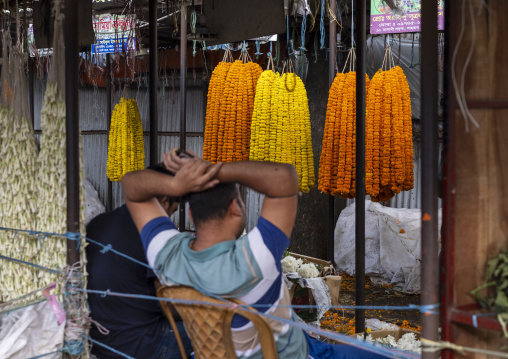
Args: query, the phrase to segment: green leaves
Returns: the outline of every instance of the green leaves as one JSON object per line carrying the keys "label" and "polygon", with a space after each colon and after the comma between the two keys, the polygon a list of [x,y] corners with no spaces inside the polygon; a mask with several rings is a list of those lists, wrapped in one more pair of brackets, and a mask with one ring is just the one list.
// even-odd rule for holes
{"label": "green leaves", "polygon": [[[508,319],[508,252],[502,252],[495,257],[489,260],[486,265],[485,276],[485,283],[476,288],[470,292],[482,307],[487,309],[494,308],[498,315],[498,319],[502,325],[505,337],[508,337],[508,332],[506,329],[506,322]],[[490,289],[485,297],[480,293],[483,289],[493,287],[495,288]]]}

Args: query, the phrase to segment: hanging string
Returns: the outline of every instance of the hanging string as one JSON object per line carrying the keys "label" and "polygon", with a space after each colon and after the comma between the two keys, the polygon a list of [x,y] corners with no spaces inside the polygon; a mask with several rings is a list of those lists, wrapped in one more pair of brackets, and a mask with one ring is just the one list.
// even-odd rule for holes
{"label": "hanging string", "polygon": [[352,1],[351,9],[352,13],[351,18],[352,23],[351,24],[351,46],[354,47],[355,47],[355,43],[354,38],[355,38],[354,33],[355,35],[354,28],[354,0],[350,0]]}
{"label": "hanging string", "polygon": [[314,38],[314,56],[315,58],[314,63],[317,63],[318,59],[318,33],[316,30]]}
{"label": "hanging string", "polygon": [[[321,3],[321,10],[320,29],[320,37],[321,35],[320,42],[320,48],[321,50],[325,49],[325,33],[324,20],[325,4],[325,0],[322,0]],[[317,62],[317,57],[316,60]]]}
{"label": "hanging string", "polygon": [[398,57],[398,61],[397,65],[400,65],[401,61],[401,34],[399,34],[399,42]]}
{"label": "hanging string", "polygon": [[415,33],[412,34],[412,38],[411,55],[411,62],[409,68],[414,68],[413,59],[414,61],[414,49],[415,37]]}
{"label": "hanging string", "polygon": [[255,52],[256,58],[256,59],[261,55],[263,54],[260,51],[260,41],[258,40],[257,39],[255,43],[256,49],[256,54]]}
{"label": "hanging string", "polygon": [[302,51],[306,51],[305,44],[305,35],[306,29],[307,15],[305,10],[305,14],[302,20],[301,29],[301,46],[300,48]]}
{"label": "hanging string", "polygon": [[286,18],[287,36],[286,54],[286,58],[288,58],[290,53],[290,46],[289,29],[289,15],[287,15]]}

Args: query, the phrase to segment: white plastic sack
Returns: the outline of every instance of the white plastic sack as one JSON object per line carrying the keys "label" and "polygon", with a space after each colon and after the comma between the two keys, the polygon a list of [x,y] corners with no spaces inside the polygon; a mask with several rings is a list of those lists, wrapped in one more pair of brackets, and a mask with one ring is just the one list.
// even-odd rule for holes
{"label": "white plastic sack", "polygon": [[[421,209],[402,209],[385,207],[378,203],[367,200],[365,206],[366,236],[365,240],[366,252],[366,275],[370,276],[373,281],[380,283],[392,284],[397,290],[409,293],[420,293],[421,232]],[[335,229],[335,260],[340,271],[345,272],[350,275],[355,275],[355,203],[342,211]],[[439,217],[439,228],[441,225],[441,211]]]}
{"label": "white plastic sack", "polygon": [[297,14],[302,16],[306,16],[309,15],[310,11],[310,7],[307,1],[308,0],[284,0],[284,7],[285,13],[287,16],[290,3],[292,6],[290,13],[291,16],[295,16]]}
{"label": "white plastic sack", "polygon": [[[7,359],[24,359],[57,351],[63,347],[65,320],[60,326],[48,300],[40,303],[20,309],[14,311],[2,316],[0,328],[0,358]],[[61,352],[51,355],[51,358],[62,358]]]}
{"label": "white plastic sack", "polygon": [[86,179],[84,179],[85,193],[86,215],[86,219],[85,226],[95,217],[101,213],[105,212],[105,208],[98,196],[97,192],[91,183]]}

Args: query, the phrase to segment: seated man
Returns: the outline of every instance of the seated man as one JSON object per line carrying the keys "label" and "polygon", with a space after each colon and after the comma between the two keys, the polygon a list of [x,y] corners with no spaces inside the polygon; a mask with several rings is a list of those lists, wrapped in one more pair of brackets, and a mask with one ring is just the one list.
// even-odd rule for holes
{"label": "seated man", "polygon": [[[269,304],[259,310],[288,320],[297,318],[291,309],[279,305],[290,305],[288,292],[281,275],[281,259],[288,245],[297,210],[298,179],[294,166],[285,164],[247,161],[213,165],[199,158],[179,158],[173,150],[163,157],[167,169],[176,173],[174,177],[146,171],[131,172],[125,175],[122,181],[125,200],[141,236],[149,263],[162,272],[168,283],[186,285],[227,298],[236,298],[248,304]],[[280,321],[267,318],[274,332],[279,358],[376,358],[381,357],[351,347],[325,344],[310,338],[300,329]],[[190,214],[196,228],[196,236],[186,233],[179,233],[174,225],[154,198],[161,195],[180,196],[188,194]],[[233,340],[238,358],[262,358],[259,341],[254,326],[243,317],[235,316],[232,325]],[[242,236],[246,221],[245,208],[236,183],[247,186],[265,195],[258,225],[246,235]]]}
{"label": "seated man", "polygon": [[[91,317],[110,332],[106,335],[95,324],[90,330],[90,336],[97,341],[135,358],[172,358],[181,359],[181,355],[172,330],[157,301],[113,296],[102,297],[97,294],[89,294],[88,299],[91,311]],[[112,252],[101,253],[103,248],[95,244],[89,244],[86,249],[88,261],[87,268],[89,274],[87,288],[98,290],[110,290],[116,292],[156,296],[156,290],[154,283],[160,285],[150,269]],[[87,226],[87,236],[104,245],[111,244],[112,248],[141,262],[147,263],[140,237],[127,208],[123,205],[112,212],[104,213],[94,218]],[[178,198],[163,196],[158,200],[166,215],[171,215],[178,206]],[[118,354],[98,345],[93,345],[92,353],[99,358],[118,358]],[[189,355],[192,347],[181,322],[177,322],[185,346]],[[165,169],[156,167],[149,168],[159,171]]]}

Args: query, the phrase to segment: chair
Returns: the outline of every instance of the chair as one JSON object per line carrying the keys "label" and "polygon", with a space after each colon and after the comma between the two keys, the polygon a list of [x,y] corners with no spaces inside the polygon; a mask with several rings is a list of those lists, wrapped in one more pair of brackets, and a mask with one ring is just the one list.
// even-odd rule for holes
{"label": "chair", "polygon": [[[183,359],[186,359],[185,353],[169,303],[174,307],[182,319],[192,342],[194,353],[196,359],[223,359],[236,358],[234,344],[232,339],[231,322],[234,315],[239,314],[252,322],[257,330],[264,359],[277,359],[278,356],[272,329],[266,319],[256,314],[240,308],[215,306],[208,304],[188,304],[170,303],[166,301],[160,301],[162,308],[174,331]],[[192,288],[184,286],[167,286],[159,288],[157,292],[158,297],[163,298],[204,302],[214,304],[225,304],[224,300],[209,297]],[[229,303],[244,304],[239,301],[232,299]]]}

